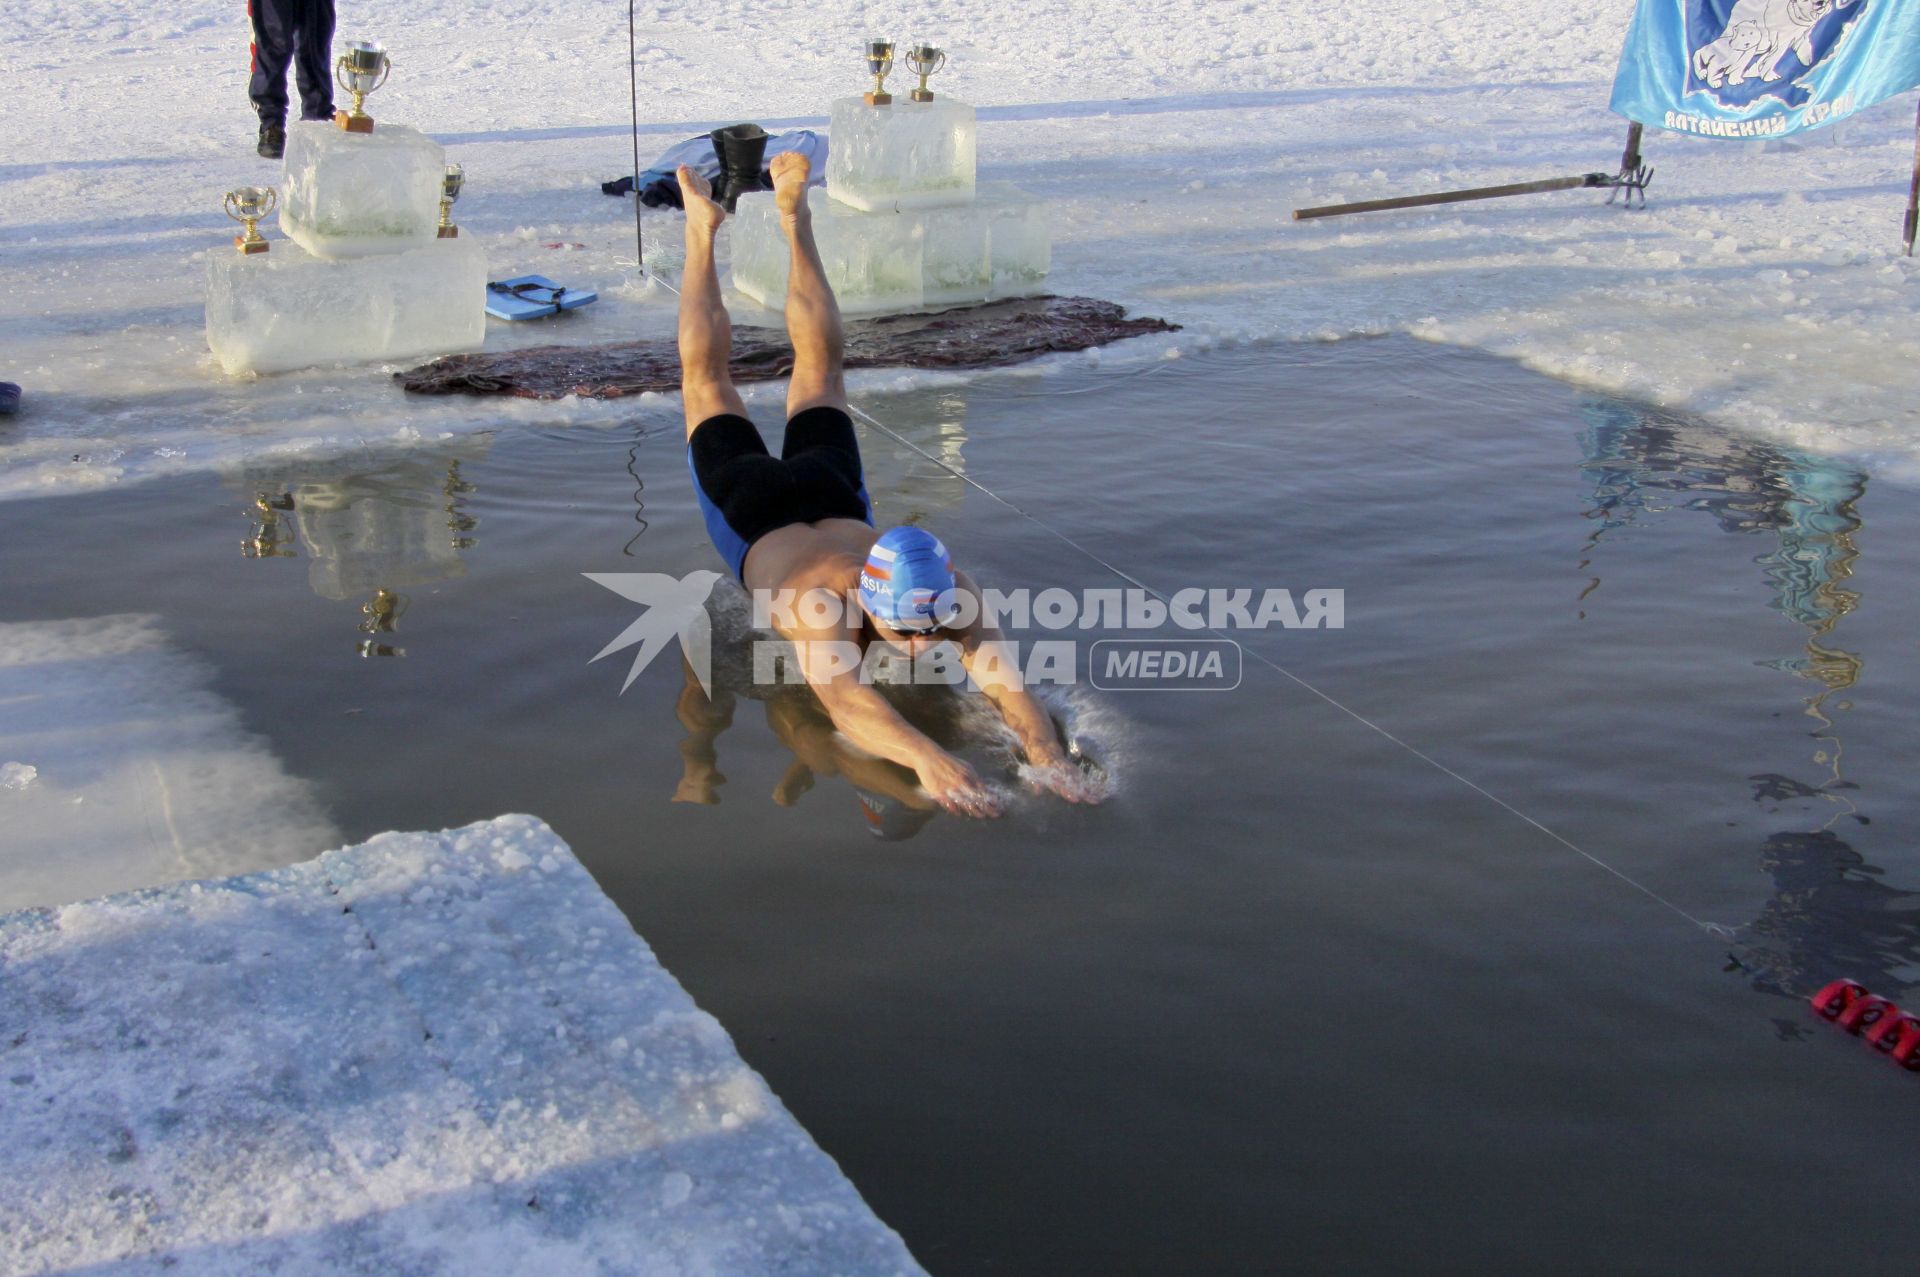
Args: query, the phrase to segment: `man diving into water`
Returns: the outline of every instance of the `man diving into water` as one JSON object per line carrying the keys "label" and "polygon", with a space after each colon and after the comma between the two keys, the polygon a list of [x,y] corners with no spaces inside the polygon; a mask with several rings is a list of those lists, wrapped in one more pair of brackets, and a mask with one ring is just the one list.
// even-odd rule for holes
{"label": "man diving into water", "polygon": [[[796,356],[786,404],[788,420],[780,458],[771,456],[730,379],[730,319],[722,301],[714,260],[714,237],[726,215],[705,180],[684,165],[677,170],[687,217],[686,258],[677,330],[690,465],[710,536],[730,568],[755,597],[801,597],[817,589],[843,601],[857,589],[861,607],[822,626],[799,619],[807,610],[775,611],[776,629],[798,647],[802,672],[840,733],[860,749],[913,770],[929,797],[952,813],[997,816],[1000,800],[972,769],[907,722],[872,685],[831,655],[881,642],[900,655],[917,656],[940,642],[950,642],[1020,744],[1033,784],[1076,802],[1099,798],[1059,742],[1051,717],[1024,686],[997,630],[986,623],[978,589],[968,574],[956,571],[939,539],[916,527],[898,527],[877,534],[845,393],[841,318],[817,251],[807,201],[810,162],[798,153],[782,153],[771,164],[775,201],[792,256],[784,316]],[[970,595],[975,607],[964,608],[955,593]]]}

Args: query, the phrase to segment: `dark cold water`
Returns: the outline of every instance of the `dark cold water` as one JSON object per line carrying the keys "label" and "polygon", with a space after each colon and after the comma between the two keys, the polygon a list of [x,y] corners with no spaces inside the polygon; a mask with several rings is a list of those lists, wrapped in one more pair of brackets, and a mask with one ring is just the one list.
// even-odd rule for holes
{"label": "dark cold water", "polygon": [[[619,696],[628,655],[587,663],[639,610],[580,574],[717,568],[695,513],[674,404],[636,409],[630,427],[486,435],[405,454],[294,462],[225,476],[0,506],[0,621],[153,611],[295,773],[314,782],[347,838],[532,811],[565,837],[658,953],[926,1265],[936,1272],[1906,1272],[1920,1082],[1806,1012],[1804,994],[1838,974],[1899,998],[1920,983],[1920,783],[1915,780],[1920,496],[1845,465],[1571,389],[1482,356],[1386,340],[1216,352],[1135,371],[1006,376],[861,400],[899,433],[1154,587],[1342,588],[1346,628],[1241,635],[1254,650],[1646,887],[1663,905],[1254,658],[1234,692],[1077,693],[1070,701],[1118,775],[1118,796],[1097,810],[1029,800],[992,824],[902,813],[896,779],[846,755],[807,706],[728,684],[710,706],[669,653]],[[1089,558],[885,436],[866,431],[869,485],[884,521],[924,520],[990,585],[1098,589],[1120,584]],[[908,838],[875,839],[852,776]]]}

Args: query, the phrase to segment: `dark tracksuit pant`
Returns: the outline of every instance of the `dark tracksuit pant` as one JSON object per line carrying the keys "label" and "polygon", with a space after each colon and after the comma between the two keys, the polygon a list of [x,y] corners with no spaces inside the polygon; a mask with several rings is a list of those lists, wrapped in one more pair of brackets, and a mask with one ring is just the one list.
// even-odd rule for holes
{"label": "dark tracksuit pant", "polygon": [[288,114],[289,100],[286,79],[289,62],[294,64],[304,119],[328,119],[333,113],[333,73],[330,58],[335,18],[333,0],[248,0],[253,35],[251,99],[262,123],[282,123]]}

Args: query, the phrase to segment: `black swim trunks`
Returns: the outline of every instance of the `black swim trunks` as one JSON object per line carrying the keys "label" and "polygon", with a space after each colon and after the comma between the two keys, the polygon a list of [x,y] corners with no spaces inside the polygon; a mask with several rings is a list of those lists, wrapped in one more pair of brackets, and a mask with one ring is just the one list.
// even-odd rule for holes
{"label": "black swim trunks", "polygon": [[704,421],[692,432],[688,447],[689,465],[710,537],[736,577],[742,577],[747,552],[759,538],[781,527],[829,518],[855,519],[871,524],[873,520],[855,431],[849,414],[836,407],[818,406],[802,410],[787,422],[781,458],[772,458],[753,422],[734,414],[720,414]]}

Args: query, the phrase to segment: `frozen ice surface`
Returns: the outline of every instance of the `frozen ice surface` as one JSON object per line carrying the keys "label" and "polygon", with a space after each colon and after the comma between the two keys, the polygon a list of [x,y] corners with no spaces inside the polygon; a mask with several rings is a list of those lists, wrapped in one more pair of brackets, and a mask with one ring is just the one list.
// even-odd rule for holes
{"label": "frozen ice surface", "polygon": [[22,760],[34,779],[19,790],[0,789],[0,912],[180,881],[278,867],[308,858],[339,839],[311,787],[285,771],[268,742],[249,731],[235,707],[213,690],[213,669],[175,645],[153,616],[128,614],[0,624],[0,759]]}
{"label": "frozen ice surface", "polygon": [[112,1271],[239,1274],[888,1274],[920,1272],[906,1249],[737,1054],[721,1025],[696,1007],[562,843],[537,819],[514,815],[438,834],[389,834],[284,870],[0,917],[0,1051],[11,1086],[0,1124],[0,1272]]}
{"label": "frozen ice surface", "polygon": [[[924,305],[953,305],[1040,292],[1048,270],[1050,249],[1045,202],[1006,183],[987,183],[971,203],[893,212],[865,212],[826,198],[812,200],[814,231],[828,279],[843,310],[850,314],[909,309]],[[771,199],[747,197],[727,225],[734,287],[775,310],[783,306],[790,254]]]}
{"label": "frozen ice surface", "polygon": [[371,134],[351,134],[325,122],[294,122],[288,128],[278,219],[282,230],[313,255],[326,258],[346,258],[393,253],[436,238],[445,162],[444,149],[435,141],[406,126],[381,124]]}
{"label": "frozen ice surface", "polygon": [[976,108],[958,100],[937,96],[933,103],[912,103],[903,91],[887,106],[869,106],[859,97],[838,98],[832,104],[827,186],[829,196],[864,211],[895,210],[965,202],[974,198],[976,179]]}
{"label": "frozen ice surface", "polygon": [[227,373],[274,372],[327,364],[420,358],[479,349],[484,342],[486,259],[476,239],[427,240],[425,246],[374,258],[323,261],[289,242],[277,241],[268,253],[246,254],[220,249],[208,250],[207,342]]}

